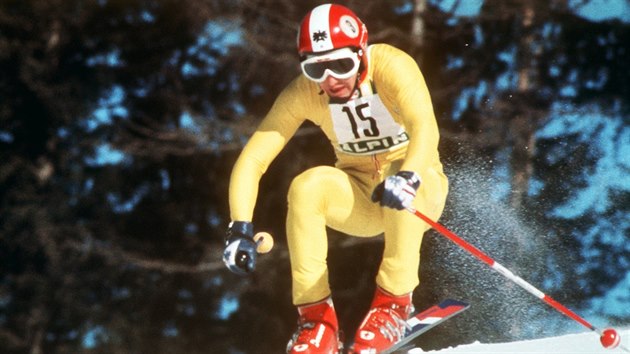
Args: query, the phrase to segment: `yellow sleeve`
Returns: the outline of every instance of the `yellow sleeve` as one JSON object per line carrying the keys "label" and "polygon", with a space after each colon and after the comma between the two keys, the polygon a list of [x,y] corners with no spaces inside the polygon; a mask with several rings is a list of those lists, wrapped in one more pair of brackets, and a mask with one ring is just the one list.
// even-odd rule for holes
{"label": "yellow sleeve", "polygon": [[275,158],[298,129],[305,119],[299,109],[299,94],[295,84],[291,84],[279,95],[268,113],[241,152],[232,170],[229,187],[229,204],[231,221],[252,221],[253,213],[257,198],[260,179]]}
{"label": "yellow sleeve", "polygon": [[439,162],[438,146],[439,140],[439,132],[429,92],[423,76],[417,64],[413,58],[404,52],[391,46],[385,45],[379,45],[374,52],[375,56],[374,60],[375,68],[373,73],[378,91],[387,97],[408,132],[410,139],[406,157],[400,169],[414,171],[422,177],[424,170]]}

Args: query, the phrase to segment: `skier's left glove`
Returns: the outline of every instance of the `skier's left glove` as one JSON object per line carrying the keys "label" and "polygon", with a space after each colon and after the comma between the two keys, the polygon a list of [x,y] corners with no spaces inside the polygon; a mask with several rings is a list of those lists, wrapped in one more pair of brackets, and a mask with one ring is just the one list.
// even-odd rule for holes
{"label": "skier's left glove", "polygon": [[246,275],[254,271],[257,255],[256,248],[256,244],[253,238],[253,224],[250,222],[234,221],[229,223],[225,241],[225,249],[223,255],[223,260],[228,269],[235,273],[242,275]]}
{"label": "skier's left glove", "polygon": [[381,206],[384,206],[399,210],[405,209],[411,206],[421,182],[420,178],[414,171],[401,171],[396,174],[388,177],[375,188],[371,198],[373,202],[379,202]]}

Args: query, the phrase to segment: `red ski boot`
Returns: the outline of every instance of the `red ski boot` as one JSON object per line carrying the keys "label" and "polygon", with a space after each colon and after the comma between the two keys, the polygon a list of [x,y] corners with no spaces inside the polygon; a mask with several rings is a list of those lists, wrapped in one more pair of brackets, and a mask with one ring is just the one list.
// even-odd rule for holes
{"label": "red ski boot", "polygon": [[339,354],[342,348],[342,343],[339,339],[338,321],[331,297],[320,302],[298,307],[299,317],[297,330],[287,345],[287,353],[292,354]]}
{"label": "red ski boot", "polygon": [[405,323],[413,309],[411,293],[400,296],[395,296],[388,293],[382,289],[377,287],[375,295],[370,310],[357,331],[353,345],[350,349],[350,353],[357,354],[375,354],[387,349],[403,338],[407,329]]}

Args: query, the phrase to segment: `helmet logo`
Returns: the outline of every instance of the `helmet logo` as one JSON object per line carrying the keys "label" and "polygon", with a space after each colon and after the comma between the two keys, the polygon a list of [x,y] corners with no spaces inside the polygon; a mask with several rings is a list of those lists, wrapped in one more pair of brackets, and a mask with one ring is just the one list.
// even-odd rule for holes
{"label": "helmet logo", "polygon": [[324,41],[326,40],[328,36],[326,31],[315,31],[312,36],[312,40],[315,42]]}
{"label": "helmet logo", "polygon": [[352,17],[348,15],[343,15],[340,19],[339,26],[343,33],[350,38],[356,38],[359,34],[359,27],[357,21]]}

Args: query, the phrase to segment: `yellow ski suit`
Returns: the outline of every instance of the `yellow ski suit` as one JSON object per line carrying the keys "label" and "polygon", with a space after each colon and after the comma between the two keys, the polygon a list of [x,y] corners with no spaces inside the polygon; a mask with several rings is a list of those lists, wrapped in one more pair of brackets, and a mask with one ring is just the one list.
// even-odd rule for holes
{"label": "yellow ski suit", "polygon": [[414,207],[436,220],[442,214],[448,189],[448,181],[443,171],[438,152],[439,133],[429,93],[422,75],[415,61],[405,53],[385,43],[368,46],[368,73],[359,86],[359,97],[342,104],[332,103],[327,95],[323,94],[317,84],[300,75],[283,90],[241,153],[232,171],[229,190],[230,218],[236,221],[251,221],[258,192],[259,180],[270,164],[305,120],[309,120],[321,128],[333,145],[337,160],[334,166],[318,166],[303,172],[292,181],[288,194],[287,236],[293,280],[293,303],[298,305],[316,302],[332,294],[328,282],[327,252],[328,248],[326,226],[353,236],[370,237],[384,233],[385,249],[376,281],[379,286],[394,295],[408,294],[419,284],[418,274],[421,240],[429,226],[410,213],[382,207],[370,199],[375,187],[387,177],[401,170],[415,171],[422,181],[414,201]]}

